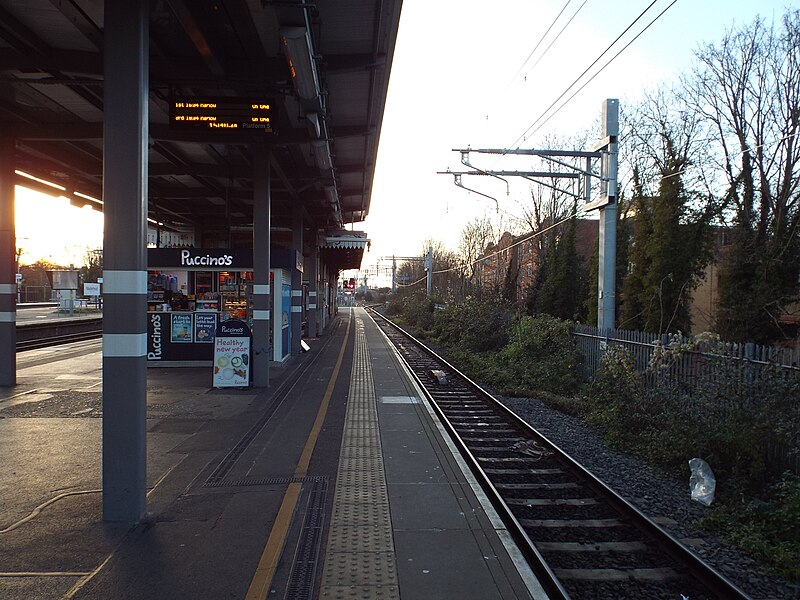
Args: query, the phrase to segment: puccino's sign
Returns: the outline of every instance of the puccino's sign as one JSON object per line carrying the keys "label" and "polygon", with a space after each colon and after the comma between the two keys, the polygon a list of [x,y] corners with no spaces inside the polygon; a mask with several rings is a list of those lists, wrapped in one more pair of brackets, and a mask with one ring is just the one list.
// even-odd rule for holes
{"label": "puccino's sign", "polygon": [[147,360],[154,361],[162,360],[164,343],[161,336],[165,336],[163,319],[167,316],[163,313],[148,313],[148,347]]}
{"label": "puccino's sign", "polygon": [[214,332],[217,326],[217,313],[162,312],[147,312],[147,360],[150,365],[162,364],[178,361],[211,361],[213,353]]}
{"label": "puccino's sign", "polygon": [[203,270],[207,271],[220,270],[249,270],[253,268],[253,259],[252,250],[226,249],[212,248],[208,249],[200,248],[148,248],[148,269],[157,269]]}
{"label": "puccino's sign", "polygon": [[221,256],[211,256],[210,254],[200,255],[194,254],[191,250],[185,249],[180,251],[180,266],[222,266],[229,267],[233,265],[233,256],[229,254],[224,254]]}

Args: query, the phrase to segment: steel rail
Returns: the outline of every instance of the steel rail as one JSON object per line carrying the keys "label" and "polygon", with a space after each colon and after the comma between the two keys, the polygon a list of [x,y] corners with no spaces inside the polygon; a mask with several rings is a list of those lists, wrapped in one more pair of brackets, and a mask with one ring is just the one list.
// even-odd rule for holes
{"label": "steel rail", "polygon": [[[516,426],[544,444],[565,463],[570,471],[583,481],[621,514],[631,519],[634,524],[657,542],[673,559],[687,567],[695,578],[707,589],[720,598],[735,600],[749,600],[749,596],[728,579],[689,550],[673,536],[651,520],[637,508],[610,488],[554,443],[464,374],[409,333],[370,307],[370,312],[434,360],[450,371],[477,395],[492,405]],[[520,533],[512,531],[516,541],[522,540],[521,549],[528,559],[545,561],[497,490],[447,418],[428,390],[430,386],[421,379],[410,364],[403,357],[404,361],[428,395],[432,405],[467,462],[485,489],[507,526],[520,529]],[[550,585],[550,567],[544,570],[537,564],[530,564],[538,576],[542,571],[546,578],[543,584]],[[563,588],[559,581],[557,590]]]}
{"label": "steel rail", "polygon": [[[97,339],[102,337],[102,318],[95,319],[75,321],[73,326],[68,322],[57,323],[60,329],[69,329],[71,326],[75,328],[84,328],[83,331],[60,333],[56,335],[49,335],[33,337],[26,339],[18,340],[16,344],[16,351],[21,352],[82,341]],[[30,332],[36,329],[41,329],[45,330],[53,326],[49,327],[43,323],[35,326],[29,325],[17,329],[17,335],[20,336],[20,329],[24,329]],[[88,323],[93,328],[89,330],[84,330]]]}

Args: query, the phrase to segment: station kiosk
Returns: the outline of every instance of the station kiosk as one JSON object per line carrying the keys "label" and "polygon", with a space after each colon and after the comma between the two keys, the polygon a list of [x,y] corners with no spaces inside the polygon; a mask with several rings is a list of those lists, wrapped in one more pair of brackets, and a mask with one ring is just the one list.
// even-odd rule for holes
{"label": "station kiosk", "polygon": [[[235,318],[252,327],[252,298],[253,264],[252,249],[148,248],[148,321],[147,352],[148,366],[191,366],[210,365],[213,359],[214,336],[218,323]],[[284,252],[275,248],[275,259],[270,270],[270,310],[273,318],[268,345],[272,352],[271,360],[281,362],[288,358],[291,346],[291,271],[281,265]]]}

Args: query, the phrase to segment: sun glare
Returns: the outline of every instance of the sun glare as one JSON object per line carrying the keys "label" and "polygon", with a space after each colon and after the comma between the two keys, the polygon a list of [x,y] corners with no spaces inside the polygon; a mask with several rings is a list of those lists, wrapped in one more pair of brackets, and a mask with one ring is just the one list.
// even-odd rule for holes
{"label": "sun glare", "polygon": [[73,207],[65,196],[53,197],[16,185],[15,220],[17,248],[23,250],[19,261],[24,265],[43,260],[63,266],[73,265],[77,267],[83,265],[88,251],[102,247],[103,239],[103,214],[86,207],[81,208]]}

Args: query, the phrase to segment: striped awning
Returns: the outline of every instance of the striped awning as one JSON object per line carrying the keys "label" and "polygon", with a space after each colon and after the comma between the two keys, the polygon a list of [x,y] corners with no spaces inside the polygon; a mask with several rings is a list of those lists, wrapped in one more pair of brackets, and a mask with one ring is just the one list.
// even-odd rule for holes
{"label": "striped awning", "polygon": [[319,244],[326,256],[326,260],[332,268],[338,270],[359,269],[363,257],[364,251],[369,249],[370,242],[365,232],[342,230],[329,231],[319,240]]}

